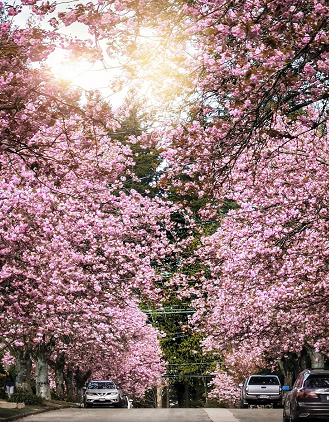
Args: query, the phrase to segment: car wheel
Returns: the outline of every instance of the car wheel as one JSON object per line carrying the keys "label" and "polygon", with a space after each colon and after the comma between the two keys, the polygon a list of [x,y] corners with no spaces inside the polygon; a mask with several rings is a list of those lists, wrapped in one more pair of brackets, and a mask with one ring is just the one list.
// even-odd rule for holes
{"label": "car wheel", "polygon": [[244,403],[244,402],[242,399],[240,402],[240,408],[248,408],[248,404]]}
{"label": "car wheel", "polygon": [[86,403],[85,401],[84,406],[86,408],[90,408],[91,406],[91,404],[90,403]]}

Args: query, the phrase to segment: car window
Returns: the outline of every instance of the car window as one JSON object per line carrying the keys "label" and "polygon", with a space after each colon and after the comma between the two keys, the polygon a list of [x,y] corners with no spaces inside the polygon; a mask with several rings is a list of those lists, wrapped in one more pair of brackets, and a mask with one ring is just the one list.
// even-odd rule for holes
{"label": "car window", "polygon": [[249,385],[279,385],[279,381],[277,377],[270,377],[252,376],[249,380]]}
{"label": "car window", "polygon": [[311,375],[306,379],[304,384],[304,388],[329,388],[329,375],[324,375],[318,374],[320,375]]}
{"label": "car window", "polygon": [[114,383],[110,381],[91,381],[88,385],[87,389],[115,389],[116,387]]}

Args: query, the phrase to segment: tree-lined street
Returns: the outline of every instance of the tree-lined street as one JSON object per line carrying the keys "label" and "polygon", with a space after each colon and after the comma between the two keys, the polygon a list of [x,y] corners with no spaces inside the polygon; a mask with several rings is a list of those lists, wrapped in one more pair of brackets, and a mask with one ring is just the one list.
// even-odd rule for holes
{"label": "tree-lined street", "polygon": [[[195,407],[195,417],[207,418],[207,411],[198,409],[207,403],[234,405],[240,400],[239,384],[251,373],[278,374],[282,383],[291,385],[305,367],[329,367],[329,2],[325,0],[113,0],[76,1],[6,0],[0,6],[0,372],[10,371],[15,379],[16,401],[47,400],[81,402],[84,384],[91,379],[113,379],[138,406]],[[60,77],[53,69],[54,57],[62,57]],[[240,415],[234,409],[225,415]]]}

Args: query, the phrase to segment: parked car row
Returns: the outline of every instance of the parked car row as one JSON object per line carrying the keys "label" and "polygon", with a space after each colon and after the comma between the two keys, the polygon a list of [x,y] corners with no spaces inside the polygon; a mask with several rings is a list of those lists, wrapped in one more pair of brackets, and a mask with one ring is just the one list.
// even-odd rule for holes
{"label": "parked car row", "polygon": [[299,422],[309,420],[324,420],[329,421],[329,370],[321,369],[306,369],[299,374],[293,386],[282,386],[279,377],[275,375],[250,375],[241,385],[240,407],[247,407],[250,405],[271,404],[275,407],[283,407],[283,422]]}

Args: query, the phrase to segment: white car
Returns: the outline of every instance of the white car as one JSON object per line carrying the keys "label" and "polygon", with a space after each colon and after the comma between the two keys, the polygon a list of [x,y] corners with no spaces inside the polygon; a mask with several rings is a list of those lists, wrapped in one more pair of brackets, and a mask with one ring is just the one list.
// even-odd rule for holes
{"label": "white car", "polygon": [[91,380],[88,384],[84,389],[84,407],[90,407],[95,404],[100,405],[113,405],[117,407],[125,407],[125,397],[122,391],[113,381],[109,380]]}

